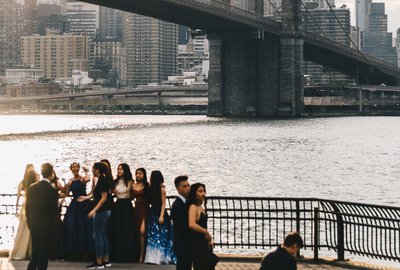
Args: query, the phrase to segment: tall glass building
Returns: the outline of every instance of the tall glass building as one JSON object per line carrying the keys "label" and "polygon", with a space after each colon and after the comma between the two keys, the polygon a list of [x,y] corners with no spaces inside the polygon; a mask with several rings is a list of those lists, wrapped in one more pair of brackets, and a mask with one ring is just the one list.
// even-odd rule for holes
{"label": "tall glass building", "polygon": [[368,54],[386,61],[397,65],[398,59],[396,49],[393,45],[393,38],[392,33],[387,32],[388,17],[385,13],[385,3],[371,3],[370,8],[370,12],[368,16],[368,20],[367,29],[364,33],[362,37],[362,51]]}

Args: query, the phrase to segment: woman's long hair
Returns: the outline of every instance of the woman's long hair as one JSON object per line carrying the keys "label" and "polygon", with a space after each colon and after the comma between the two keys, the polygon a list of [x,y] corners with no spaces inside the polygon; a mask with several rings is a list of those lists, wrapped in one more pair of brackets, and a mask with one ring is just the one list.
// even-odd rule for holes
{"label": "woman's long hair", "polygon": [[161,206],[161,186],[164,182],[164,178],[161,172],[157,170],[156,171],[152,171],[150,178],[149,196],[148,194],[149,201],[153,207]]}
{"label": "woman's long hair", "polygon": [[94,169],[99,170],[100,175],[99,175],[98,179],[102,178],[109,182],[110,186],[112,183],[112,177],[111,177],[109,168],[105,163],[101,162],[95,162],[93,166]]}
{"label": "woman's long hair", "polygon": [[25,179],[24,178],[24,183],[25,191],[27,191],[30,186],[34,183],[37,182],[38,178],[37,180],[37,174],[35,170],[32,170],[28,172]]}
{"label": "woman's long hair", "polygon": [[196,199],[196,195],[197,191],[200,187],[203,187],[205,192],[206,190],[206,188],[204,184],[200,183],[196,183],[190,186],[190,192],[188,198],[188,206],[193,205],[191,204],[200,205],[200,202]]}
{"label": "woman's long hair", "polygon": [[112,180],[113,178],[114,180],[112,172],[111,165],[110,161],[107,159],[103,159],[99,162],[101,162],[106,164],[109,170],[109,174]]}
{"label": "woman's long hair", "polygon": [[31,164],[27,164],[25,168],[24,176],[22,182],[21,181],[22,185],[22,189],[26,192],[29,186],[27,186],[27,183],[28,175],[31,171],[35,171],[34,168],[35,167]]}
{"label": "woman's long hair", "polygon": [[133,181],[132,173],[128,164],[124,163],[122,163],[118,165],[118,167],[121,166],[124,172],[123,176],[122,177],[118,177],[118,175],[114,182],[113,180],[113,188],[117,185],[118,181],[122,178],[124,182],[126,187],[127,187],[130,181]]}

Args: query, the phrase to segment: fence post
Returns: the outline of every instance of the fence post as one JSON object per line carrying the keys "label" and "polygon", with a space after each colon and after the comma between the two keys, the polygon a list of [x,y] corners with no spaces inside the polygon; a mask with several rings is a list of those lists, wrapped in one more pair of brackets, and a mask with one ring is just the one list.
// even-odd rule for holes
{"label": "fence post", "polygon": [[[300,234],[300,228],[301,230],[300,223],[300,204],[299,200],[296,200],[296,232]],[[299,249],[296,255],[297,258],[300,258],[301,257],[300,250],[301,249]]]}
{"label": "fence post", "polygon": [[337,221],[337,249],[338,255],[337,260],[339,261],[343,261],[345,260],[344,243],[344,224],[342,215],[339,210],[335,203],[332,203],[332,206],[335,212],[336,217]]}
{"label": "fence post", "polygon": [[319,211],[318,207],[315,207],[314,210],[314,247],[314,256],[313,260],[316,261],[318,261],[319,253]]}

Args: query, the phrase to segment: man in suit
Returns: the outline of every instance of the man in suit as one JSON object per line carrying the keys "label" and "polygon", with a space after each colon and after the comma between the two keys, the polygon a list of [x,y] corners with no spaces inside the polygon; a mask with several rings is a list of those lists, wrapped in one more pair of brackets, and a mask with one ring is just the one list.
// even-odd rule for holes
{"label": "man in suit", "polygon": [[50,181],[54,176],[53,165],[46,163],[41,166],[42,180],[30,186],[27,192],[26,214],[28,227],[29,227],[32,241],[32,254],[30,262],[27,269],[30,270],[46,270],[48,265],[48,261],[52,240],[54,236],[53,232],[55,228],[55,217],[57,214],[58,195],[56,190],[51,186]]}
{"label": "man in suit", "polygon": [[299,249],[303,247],[303,241],[301,237],[296,231],[287,235],[282,246],[277,248],[275,251],[270,253],[263,258],[261,265],[260,270],[297,270],[297,265],[296,261],[294,257],[297,253]]}
{"label": "man in suit", "polygon": [[174,182],[177,189],[178,193],[177,197],[174,202],[171,209],[171,216],[173,223],[173,233],[174,237],[173,241],[174,245],[174,250],[177,258],[176,269],[179,270],[192,270],[192,262],[190,248],[191,248],[190,241],[190,232],[188,224],[188,214],[187,199],[189,195],[190,190],[190,186],[188,180],[188,176],[177,176]]}

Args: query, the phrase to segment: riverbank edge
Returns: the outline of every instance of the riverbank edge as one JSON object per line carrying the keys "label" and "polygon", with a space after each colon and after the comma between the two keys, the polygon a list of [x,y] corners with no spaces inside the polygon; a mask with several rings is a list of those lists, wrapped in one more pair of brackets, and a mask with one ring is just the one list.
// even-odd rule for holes
{"label": "riverbank edge", "polygon": [[[309,258],[299,258],[296,260],[300,263],[329,265],[348,269],[371,270],[399,270],[400,268],[395,268],[387,267],[371,264],[346,260],[348,261],[338,261],[334,259],[325,257],[321,258],[317,261],[314,261],[313,258]],[[222,262],[231,262],[254,263],[260,263],[263,257],[264,256],[258,255],[251,255],[229,254],[217,254]],[[0,250],[0,258],[9,258],[9,250]]]}

